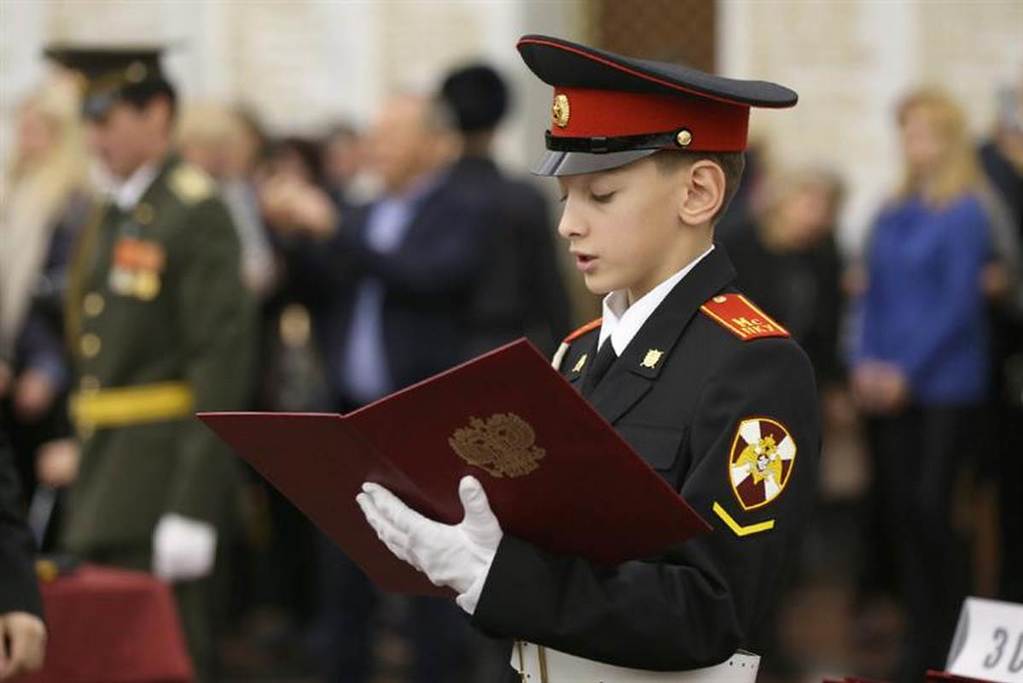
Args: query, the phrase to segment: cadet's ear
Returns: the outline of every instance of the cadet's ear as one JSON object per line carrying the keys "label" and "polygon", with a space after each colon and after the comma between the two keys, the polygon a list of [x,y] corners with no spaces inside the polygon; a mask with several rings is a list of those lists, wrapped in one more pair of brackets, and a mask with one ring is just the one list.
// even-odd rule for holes
{"label": "cadet's ear", "polygon": [[705,158],[693,163],[684,174],[685,183],[678,209],[679,216],[683,223],[694,226],[710,224],[721,207],[724,200],[726,185],[725,174],[718,164]]}

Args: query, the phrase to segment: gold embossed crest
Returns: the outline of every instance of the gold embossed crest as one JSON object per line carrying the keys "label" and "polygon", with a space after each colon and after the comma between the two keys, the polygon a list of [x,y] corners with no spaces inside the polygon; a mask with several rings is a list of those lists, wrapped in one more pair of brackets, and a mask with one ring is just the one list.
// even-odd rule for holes
{"label": "gold embossed crest", "polygon": [[448,440],[451,447],[465,462],[483,469],[496,478],[525,476],[539,468],[538,462],[547,455],[544,449],[535,444],[535,431],[529,423],[514,413],[497,413],[485,419],[471,417],[469,426],[457,429]]}
{"label": "gold embossed crest", "polygon": [[559,127],[563,128],[568,125],[570,117],[570,106],[568,97],[562,93],[555,96],[552,108],[552,115],[554,123]]}

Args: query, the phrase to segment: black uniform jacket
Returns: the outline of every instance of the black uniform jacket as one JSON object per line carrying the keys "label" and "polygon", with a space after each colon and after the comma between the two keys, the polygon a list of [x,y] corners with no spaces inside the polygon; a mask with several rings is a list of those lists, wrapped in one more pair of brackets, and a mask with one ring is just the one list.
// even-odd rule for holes
{"label": "black uniform jacket", "polygon": [[[815,484],[821,434],[812,366],[799,346],[788,337],[742,339],[700,308],[702,304],[731,291],[735,272],[720,246],[703,259],[668,295],[595,387],[583,394],[648,463],[714,527],[713,532],[669,549],[657,557],[604,568],[575,557],[553,555],[509,534],[504,536],[488,576],[472,622],[489,635],[525,640],[585,658],[631,668],[667,671],[694,669],[722,662],[744,645],[778,593],[784,557],[792,554],[806,519]],[[575,387],[583,387],[587,369],[596,355],[599,327],[573,341],[560,369]]]}
{"label": "black uniform jacket", "polygon": [[34,567],[34,540],[21,515],[18,481],[6,435],[0,430],[0,615],[12,612],[27,612],[41,617],[42,607]]}

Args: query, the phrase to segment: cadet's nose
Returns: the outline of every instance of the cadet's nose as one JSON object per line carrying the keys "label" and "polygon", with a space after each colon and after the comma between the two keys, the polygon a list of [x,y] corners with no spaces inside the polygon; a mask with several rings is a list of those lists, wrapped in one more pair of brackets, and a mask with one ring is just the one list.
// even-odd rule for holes
{"label": "cadet's nose", "polygon": [[558,226],[558,232],[560,236],[566,239],[571,239],[584,236],[587,232],[587,228],[584,222],[577,212],[573,210],[573,203],[571,197],[565,201],[563,211]]}

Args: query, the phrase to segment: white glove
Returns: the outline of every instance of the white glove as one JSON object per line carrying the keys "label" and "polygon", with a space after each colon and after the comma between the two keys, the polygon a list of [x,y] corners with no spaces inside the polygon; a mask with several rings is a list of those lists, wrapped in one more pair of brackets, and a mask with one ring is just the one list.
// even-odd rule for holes
{"label": "white glove", "polygon": [[153,573],[160,578],[170,582],[193,580],[204,577],[211,572],[214,564],[217,535],[216,529],[212,525],[169,512],[161,517],[155,529],[153,539]]}
{"label": "white glove", "polygon": [[503,535],[499,522],[491,510],[484,490],[478,479],[464,476],[459,485],[459,495],[464,511],[464,519],[457,525],[447,525],[430,520],[411,509],[384,487],[371,483],[364,483],[362,492],[356,498],[370,525],[392,553],[426,575],[435,585],[450,587],[459,593],[456,603],[470,615],[474,612],[491,565]]}

